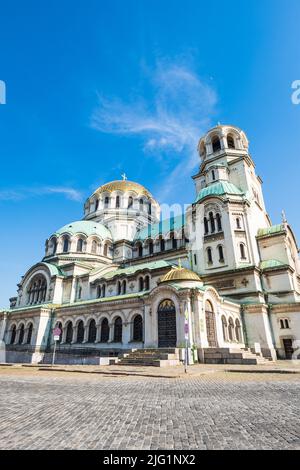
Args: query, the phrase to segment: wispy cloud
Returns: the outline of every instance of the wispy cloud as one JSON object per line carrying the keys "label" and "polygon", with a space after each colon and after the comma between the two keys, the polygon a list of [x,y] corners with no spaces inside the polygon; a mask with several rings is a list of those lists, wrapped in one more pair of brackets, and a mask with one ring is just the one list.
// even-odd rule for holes
{"label": "wispy cloud", "polygon": [[81,202],[83,198],[82,193],[74,188],[61,186],[46,186],[40,187],[23,188],[0,190],[0,201],[16,201],[38,196],[45,196],[55,194],[59,194],[63,195],[68,199],[75,201]]}
{"label": "wispy cloud", "polygon": [[151,152],[162,160],[162,155],[166,156],[170,169],[169,174],[160,195],[160,200],[165,200],[174,190],[193,170],[199,162],[196,149],[198,139],[211,123],[210,120],[213,114],[217,99],[215,91],[208,85],[194,72],[192,68],[182,64],[162,61],[150,75],[150,81],[152,96],[146,102],[141,93],[133,100],[127,103],[117,98],[107,98],[99,95],[99,104],[92,117],[91,126],[101,132],[122,135],[140,136],[143,141],[143,148],[145,152]]}

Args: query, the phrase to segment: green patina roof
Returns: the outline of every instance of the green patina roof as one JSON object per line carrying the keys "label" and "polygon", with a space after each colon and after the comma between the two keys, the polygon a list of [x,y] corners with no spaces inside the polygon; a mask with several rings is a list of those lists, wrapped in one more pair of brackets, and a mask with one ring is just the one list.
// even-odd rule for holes
{"label": "green patina roof", "polygon": [[43,265],[44,265],[49,269],[51,276],[57,275],[58,276],[65,276],[65,274],[63,270],[60,267],[50,263],[44,262],[39,263]]}
{"label": "green patina roof", "polygon": [[58,307],[61,304],[41,303],[43,304],[29,305],[22,307],[11,308],[3,309],[0,312],[2,311],[3,312],[16,313],[22,311],[37,309],[42,308],[47,308],[49,309]]}
{"label": "green patina roof", "polygon": [[274,259],[269,259],[271,260],[266,260],[261,262],[260,265],[260,267],[262,270],[267,269],[279,267],[281,267],[285,265],[286,264],[278,260]]}
{"label": "green patina roof", "polygon": [[175,265],[166,261],[162,260],[157,260],[159,261],[155,261],[146,263],[137,264],[133,266],[130,266],[123,268],[116,269],[115,271],[111,271],[102,275],[101,278],[108,280],[112,279],[117,276],[124,275],[128,275],[126,276],[136,273],[137,271],[146,270],[144,269],[154,270],[167,267],[170,268],[174,267]]}
{"label": "green patina roof", "polygon": [[274,225],[270,227],[259,229],[257,235],[258,237],[270,235],[278,233],[285,231],[285,227],[284,224],[277,224],[279,225]]}
{"label": "green patina roof", "polygon": [[107,229],[104,225],[94,221],[87,221],[84,220],[80,221],[76,221],[66,225],[61,228],[55,232],[55,235],[60,235],[64,233],[68,233],[72,235],[79,233],[84,234],[87,236],[93,235],[97,235],[103,238],[112,238],[111,232]]}
{"label": "green patina roof", "polygon": [[234,184],[227,181],[219,181],[217,182],[212,184],[200,190],[197,197],[195,202],[198,202],[208,196],[221,196],[226,194],[240,196],[244,196],[244,192],[241,190],[236,186]]}
{"label": "green patina roof", "polygon": [[176,216],[169,219],[166,219],[154,224],[150,224],[146,227],[140,230],[135,236],[135,240],[144,240],[148,238],[155,238],[161,234],[166,234],[171,231],[176,231],[183,228],[185,223],[185,218],[183,213],[182,215]]}

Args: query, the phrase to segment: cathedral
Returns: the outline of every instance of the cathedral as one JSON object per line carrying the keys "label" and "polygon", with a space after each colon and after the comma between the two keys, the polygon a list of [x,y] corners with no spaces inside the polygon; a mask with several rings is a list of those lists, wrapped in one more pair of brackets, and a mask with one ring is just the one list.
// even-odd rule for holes
{"label": "cathedral", "polygon": [[152,194],[141,184],[123,178],[100,186],[85,202],[83,218],[61,227],[46,240],[44,257],[26,272],[18,285],[17,296],[10,299],[10,309],[0,310],[0,340],[5,346],[7,362],[50,363],[55,343],[57,363],[102,364],[117,361],[134,364],[143,353],[160,360],[160,365],[178,363],[187,343],[190,362],[223,363],[256,363],[294,358],[300,336],[300,268],[297,243],[293,232],[283,213],[281,224],[273,225],[265,208],[261,179],[256,173],[245,133],[237,127],[218,125],[201,138],[198,145],[200,162],[198,172],[194,175],[195,197],[181,214],[171,209],[168,217],[163,217],[161,207]]}

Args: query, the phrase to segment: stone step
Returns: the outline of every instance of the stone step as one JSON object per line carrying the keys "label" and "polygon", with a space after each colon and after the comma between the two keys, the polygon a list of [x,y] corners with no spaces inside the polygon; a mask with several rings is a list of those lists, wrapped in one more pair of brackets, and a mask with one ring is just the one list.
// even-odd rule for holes
{"label": "stone step", "polygon": [[128,358],[140,360],[153,360],[157,359],[166,360],[174,360],[178,359],[178,355],[176,354],[169,354],[165,353],[163,354],[154,354],[150,356],[148,355],[144,355],[140,354],[140,355],[135,354],[125,355],[122,357],[127,358]]}
{"label": "stone step", "polygon": [[179,360],[152,360],[138,361],[130,359],[124,359],[117,363],[118,367],[119,365],[130,366],[141,366],[139,367],[148,366],[159,367],[174,366],[179,365],[181,364]]}
{"label": "stone step", "polygon": [[254,353],[248,348],[243,348],[239,349],[235,348],[208,348],[204,350],[204,362],[214,364],[242,364],[249,365],[262,364],[266,364],[268,361],[258,353]]}

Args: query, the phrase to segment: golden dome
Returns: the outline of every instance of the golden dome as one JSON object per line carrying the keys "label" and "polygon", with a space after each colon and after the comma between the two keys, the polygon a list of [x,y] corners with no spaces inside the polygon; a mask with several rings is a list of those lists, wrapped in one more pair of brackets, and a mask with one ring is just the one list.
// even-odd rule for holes
{"label": "golden dome", "polygon": [[99,187],[95,192],[95,194],[99,194],[105,192],[111,192],[119,190],[120,191],[130,191],[135,192],[137,196],[145,196],[149,198],[153,198],[151,194],[145,187],[138,183],[126,180],[117,180],[110,182]]}
{"label": "golden dome", "polygon": [[188,269],[181,267],[175,267],[170,270],[167,274],[165,274],[161,280],[161,282],[174,281],[201,281],[201,280],[197,273],[194,272]]}

